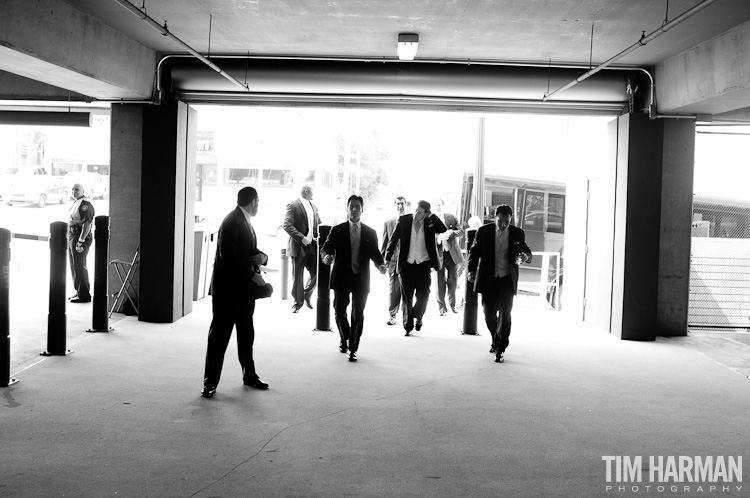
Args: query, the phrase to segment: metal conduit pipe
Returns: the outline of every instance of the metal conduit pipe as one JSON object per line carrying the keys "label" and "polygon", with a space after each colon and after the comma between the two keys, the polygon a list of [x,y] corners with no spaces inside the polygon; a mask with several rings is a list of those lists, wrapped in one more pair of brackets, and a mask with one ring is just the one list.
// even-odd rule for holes
{"label": "metal conduit pipe", "polygon": [[688,19],[713,3],[718,0],[704,0],[699,4],[690,9],[671,21],[666,23],[656,30],[646,36],[642,36],[639,40],[632,45],[613,57],[580,76],[564,86],[544,96],[542,100],[546,101],[552,96],[558,93],[566,90],[595,74],[626,55],[651,41],[675,26]]}
{"label": "metal conduit pipe", "polygon": [[188,45],[169,31],[166,26],[161,25],[127,0],[113,0],[117,3],[132,13],[137,17],[158,31],[164,36],[168,37],[177,43],[202,62],[210,67],[222,76],[241,88],[247,90],[246,86],[230,75],[226,73],[218,66],[213,63],[208,59]]}

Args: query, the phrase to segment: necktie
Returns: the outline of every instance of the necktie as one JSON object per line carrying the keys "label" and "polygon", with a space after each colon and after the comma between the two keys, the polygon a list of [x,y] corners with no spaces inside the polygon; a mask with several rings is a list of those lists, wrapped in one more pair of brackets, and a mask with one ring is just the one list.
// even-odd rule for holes
{"label": "necktie", "polygon": [[501,242],[502,232],[499,230],[495,230],[495,256],[496,260],[495,265],[495,276],[498,276],[500,271],[500,267],[503,263],[503,259],[507,255],[502,254],[501,247]]}
{"label": "necktie", "polygon": [[358,274],[360,269],[359,260],[360,234],[359,224],[352,224],[350,233],[351,239],[352,263],[351,267],[354,274]]}

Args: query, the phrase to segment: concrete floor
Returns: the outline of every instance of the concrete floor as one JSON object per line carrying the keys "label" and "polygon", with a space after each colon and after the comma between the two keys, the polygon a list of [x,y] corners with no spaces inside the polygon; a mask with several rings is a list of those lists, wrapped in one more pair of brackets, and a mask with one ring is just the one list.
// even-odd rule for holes
{"label": "concrete floor", "polygon": [[[128,316],[116,322],[111,333],[76,335],[71,356],[19,360],[18,384],[0,390],[0,497],[344,497],[552,497],[637,496],[646,491],[606,491],[604,455],[745,455],[750,441],[750,382],[739,370],[706,355],[706,340],[692,337],[659,340],[648,343],[625,342],[539,306],[534,299],[518,297],[514,314],[514,330],[505,364],[496,364],[488,352],[489,338],[480,320],[480,336],[461,336],[462,315],[438,317],[432,302],[422,331],[407,339],[400,327],[386,327],[385,304],[375,295],[368,304],[358,363],[350,363],[337,351],[338,333],[314,331],[314,311],[291,315],[289,302],[273,298],[259,303],[256,313],[256,361],[258,373],[272,386],[267,392],[243,387],[234,342],[227,353],[222,381],[214,399],[199,397],[211,301],[196,301],[193,313],[174,324],[146,324]],[[694,486],[689,493],[668,492],[669,496],[702,496],[724,492],[697,492]],[[732,490],[731,495],[750,495],[750,486]],[[74,309],[80,321],[86,311],[82,306]]]}

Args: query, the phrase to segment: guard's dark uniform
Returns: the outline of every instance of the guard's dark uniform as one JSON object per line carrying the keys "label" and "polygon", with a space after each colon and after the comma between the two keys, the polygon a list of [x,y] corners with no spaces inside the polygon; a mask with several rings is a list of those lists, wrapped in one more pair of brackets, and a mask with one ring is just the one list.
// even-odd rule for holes
{"label": "guard's dark uniform", "polygon": [[[89,279],[87,267],[87,256],[92,243],[93,221],[95,213],[93,205],[83,197],[76,200],[69,212],[68,245],[69,260],[74,286],[76,290],[78,300],[84,302],[91,300]],[[79,242],[82,231],[82,227],[85,222],[89,222],[92,228],[82,242],[83,251],[79,253],[75,250]]]}

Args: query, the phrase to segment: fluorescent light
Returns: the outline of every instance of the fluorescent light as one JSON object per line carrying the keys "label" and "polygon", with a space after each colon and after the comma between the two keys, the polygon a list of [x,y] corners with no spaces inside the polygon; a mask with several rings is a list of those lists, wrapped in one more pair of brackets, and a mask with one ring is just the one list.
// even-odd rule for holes
{"label": "fluorescent light", "polygon": [[413,60],[416,55],[418,47],[418,34],[414,34],[400,33],[398,37],[397,53],[400,60]]}

